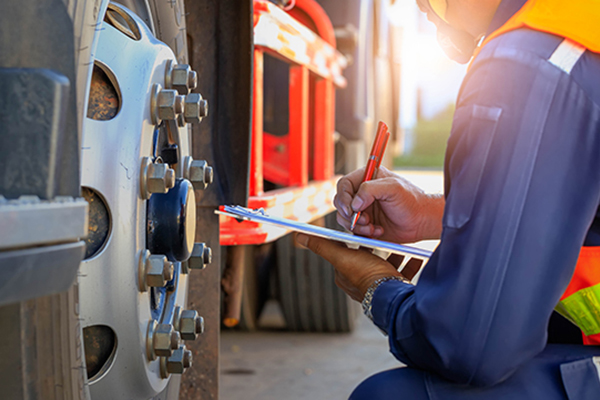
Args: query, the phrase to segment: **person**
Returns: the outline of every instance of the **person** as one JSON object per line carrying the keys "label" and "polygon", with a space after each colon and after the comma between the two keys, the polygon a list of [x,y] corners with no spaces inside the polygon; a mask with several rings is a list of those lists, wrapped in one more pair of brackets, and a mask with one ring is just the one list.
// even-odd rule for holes
{"label": "person", "polygon": [[[392,355],[407,366],[373,375],[355,389],[350,399],[557,399],[600,400],[600,282],[600,3],[581,0],[419,0],[419,5],[437,25],[445,49],[464,62],[476,52],[459,94],[444,165],[445,196],[430,196],[397,175],[381,167],[374,181],[362,183],[362,169],[339,179],[335,201],[338,222],[348,229],[353,211],[363,212],[354,233],[400,243],[439,238],[440,243],[424,268],[417,285],[412,285],[388,262],[363,250],[353,250],[329,240],[299,234],[296,241],[334,264],[338,286],[363,305],[377,327],[387,334]],[[584,332],[587,344],[550,343],[548,332],[557,316],[555,306]]]}

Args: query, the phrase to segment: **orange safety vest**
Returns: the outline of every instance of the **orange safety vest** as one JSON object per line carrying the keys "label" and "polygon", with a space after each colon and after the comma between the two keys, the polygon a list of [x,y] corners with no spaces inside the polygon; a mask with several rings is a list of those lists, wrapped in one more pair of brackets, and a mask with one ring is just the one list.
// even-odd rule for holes
{"label": "orange safety vest", "polygon": [[[507,32],[524,27],[557,35],[574,42],[595,53],[600,53],[600,2],[585,0],[530,0],[500,28],[487,36],[476,52],[475,57],[482,47],[493,39]],[[574,274],[556,309],[560,313],[574,323],[582,330],[585,344],[600,345],[600,247],[582,247],[576,266]]]}

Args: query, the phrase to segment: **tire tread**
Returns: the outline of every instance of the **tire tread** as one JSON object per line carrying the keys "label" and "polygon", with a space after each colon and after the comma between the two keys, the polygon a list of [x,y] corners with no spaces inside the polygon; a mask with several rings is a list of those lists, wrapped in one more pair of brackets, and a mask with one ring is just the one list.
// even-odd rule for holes
{"label": "tire tread", "polygon": [[[350,332],[354,329],[354,320],[357,314],[357,305],[340,289],[336,286],[334,270],[332,265],[308,250],[296,247],[292,234],[277,240],[277,267],[280,301],[288,329],[292,331],[311,332],[329,332],[333,333]],[[327,227],[336,227],[335,214],[330,214],[324,218]]]}

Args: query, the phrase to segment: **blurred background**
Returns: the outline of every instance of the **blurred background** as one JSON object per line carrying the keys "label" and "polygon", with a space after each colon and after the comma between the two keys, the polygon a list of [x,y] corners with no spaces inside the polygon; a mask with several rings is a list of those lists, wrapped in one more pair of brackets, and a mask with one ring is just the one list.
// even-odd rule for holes
{"label": "blurred background", "polygon": [[443,52],[437,42],[435,25],[427,20],[426,15],[420,12],[414,2],[406,2],[396,1],[394,5],[390,5],[389,19],[397,32],[391,33],[402,36],[402,32],[411,39],[403,41],[405,48],[399,61],[405,77],[405,86],[399,89],[408,92],[401,97],[407,99],[400,111],[401,118],[400,129],[404,131],[403,143],[399,146],[401,150],[394,160],[394,167],[433,168],[442,168],[446,142],[450,131],[456,98],[463,78],[466,73],[466,67],[450,60]]}
{"label": "blurred background", "polygon": [[439,46],[436,39],[436,28],[418,8],[414,0],[350,0],[341,8],[338,0],[322,0],[318,2],[328,14],[336,31],[337,47],[351,62],[343,75],[349,80],[346,88],[337,90],[336,104],[336,129],[347,142],[345,162],[347,172],[365,165],[364,158],[372,139],[377,121],[382,120],[388,124],[392,133],[392,149],[388,148],[384,165],[391,167],[414,167],[441,168],[446,140],[449,133],[453,108],[466,67],[448,59]]}

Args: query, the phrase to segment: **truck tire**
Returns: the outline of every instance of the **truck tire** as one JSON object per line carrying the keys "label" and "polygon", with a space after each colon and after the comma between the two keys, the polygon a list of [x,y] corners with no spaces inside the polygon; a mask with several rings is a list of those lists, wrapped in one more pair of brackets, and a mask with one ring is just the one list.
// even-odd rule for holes
{"label": "truck tire", "polygon": [[0,312],[0,335],[2,339],[0,346],[0,371],[2,375],[2,398],[30,400],[38,399],[55,400],[90,399],[86,384],[86,374],[82,354],[82,342],[78,308],[78,287],[75,283],[68,291],[1,307]]}
{"label": "truck tire", "polygon": [[239,326],[241,330],[251,332],[257,331],[258,326],[258,317],[260,312],[259,299],[259,292],[257,278],[256,251],[258,246],[246,246],[244,264],[244,276],[242,290],[242,294]]}
{"label": "truck tire", "polygon": [[[77,282],[66,291],[0,307],[0,355],[0,369],[2,392],[0,397],[8,399],[81,400],[90,398],[83,355],[82,330],[79,316],[79,288]],[[66,43],[49,49],[43,44],[33,48],[22,47],[20,51],[8,55],[3,53],[11,67],[50,68],[73,79],[70,84],[76,87],[76,100],[79,127],[82,119],[83,101],[89,67],[90,44],[94,35],[94,28],[100,4],[78,0],[50,0],[46,1],[24,1],[14,10],[14,3],[5,2],[4,16],[12,19],[17,25],[5,24],[5,34],[21,36],[15,43],[28,43],[31,37],[42,31],[59,37],[58,41],[50,40],[51,46],[59,42]],[[65,56],[65,65],[44,57],[43,50]],[[67,171],[74,165],[64,164]],[[36,39],[36,44],[45,41]],[[64,52],[68,48],[69,58]],[[40,18],[42,12],[46,18]]]}
{"label": "truck tire", "polygon": [[[74,400],[90,398],[84,353],[79,305],[79,286],[77,282],[66,292],[0,307],[0,335],[3,339],[0,345],[3,397],[14,399]],[[86,102],[93,62],[92,57],[99,33],[97,27],[102,21],[109,1],[59,0],[46,2],[38,8],[54,7],[58,15],[64,15],[72,21],[72,37],[65,37],[60,40],[74,41],[75,79],[72,83],[75,87],[78,125],[81,130],[88,106]],[[187,62],[186,34],[183,1],[155,0],[133,0],[128,3],[140,12],[141,17],[158,27],[151,27],[156,37],[170,45],[179,62]],[[163,391],[154,398],[160,399],[178,399],[180,377],[174,377]],[[23,5],[23,15],[27,14],[30,21],[34,21],[38,7]]]}
{"label": "truck tire", "polygon": [[[353,331],[356,317],[359,309],[358,304],[350,299],[341,289],[336,286],[333,266],[325,260],[308,250],[295,246],[293,235],[287,235],[277,241],[277,266],[279,297],[284,317],[289,330],[307,332],[321,332],[344,333]],[[335,212],[324,217],[325,227],[336,228]]]}
{"label": "truck tire", "polygon": [[267,244],[247,246],[246,255],[244,262],[244,278],[243,282],[240,321],[239,328],[244,331],[254,332],[259,328],[259,319],[269,295],[271,272],[275,267],[275,247],[274,243],[267,243]]}

